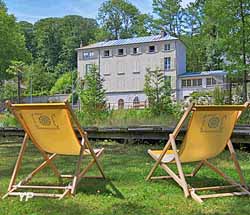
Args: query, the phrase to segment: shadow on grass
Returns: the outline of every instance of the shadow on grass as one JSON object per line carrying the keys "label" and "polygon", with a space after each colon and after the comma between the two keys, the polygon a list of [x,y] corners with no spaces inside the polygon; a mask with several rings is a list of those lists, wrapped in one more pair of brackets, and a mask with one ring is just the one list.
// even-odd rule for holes
{"label": "shadow on grass", "polygon": [[82,179],[78,186],[77,191],[77,193],[81,192],[87,194],[91,194],[106,195],[116,197],[114,198],[124,199],[124,197],[122,193],[120,191],[114,184],[111,180],[107,179],[103,180],[104,179]]}

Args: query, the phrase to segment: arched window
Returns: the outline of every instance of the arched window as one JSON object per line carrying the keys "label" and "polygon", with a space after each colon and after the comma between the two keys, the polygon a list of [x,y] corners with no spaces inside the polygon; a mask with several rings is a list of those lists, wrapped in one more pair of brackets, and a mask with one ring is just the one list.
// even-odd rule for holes
{"label": "arched window", "polygon": [[134,108],[138,108],[140,103],[138,96],[136,96],[133,101],[133,104]]}
{"label": "arched window", "polygon": [[118,102],[118,109],[124,109],[124,100],[123,99],[119,99]]}

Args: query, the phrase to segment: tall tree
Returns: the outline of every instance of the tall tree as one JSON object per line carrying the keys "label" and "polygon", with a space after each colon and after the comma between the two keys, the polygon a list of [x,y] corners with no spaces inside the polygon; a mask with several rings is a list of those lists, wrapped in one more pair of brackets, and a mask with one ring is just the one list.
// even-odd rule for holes
{"label": "tall tree", "polygon": [[58,18],[48,18],[40,20],[39,21],[35,23],[34,28],[35,38],[37,46],[37,56],[40,62],[46,67],[48,71],[50,71],[54,70],[59,61],[59,57],[60,51],[62,47],[60,33],[60,19]]}
{"label": "tall tree", "polygon": [[34,46],[36,46],[34,38],[34,31],[33,26],[34,28],[33,24],[25,21],[20,21],[18,24],[20,28],[23,35],[24,35],[26,47],[28,51],[32,54],[33,57],[35,57],[36,51],[36,47]]}
{"label": "tall tree", "polygon": [[147,32],[146,25],[149,16],[141,14],[139,10],[132,4],[126,0],[108,0],[103,3],[99,9],[98,14],[98,20],[101,26],[109,35],[108,39],[112,39],[127,38],[137,35],[140,33],[144,34]]}
{"label": "tall tree", "polygon": [[31,58],[31,57],[27,50],[25,46],[25,40],[16,22],[15,16],[7,14],[7,10],[5,6],[1,0],[0,13],[0,51],[0,86],[3,81],[4,80],[8,79],[8,74],[7,76],[6,70],[9,66],[13,60],[20,60],[26,62],[28,62]]}
{"label": "tall tree", "polygon": [[247,96],[247,74],[250,69],[248,59],[250,59],[250,42],[249,44],[250,36],[250,2],[247,0],[236,0],[232,1],[228,0],[210,0],[206,1],[205,8],[205,20],[204,27],[213,29],[209,31],[217,35],[217,46],[221,47],[223,54],[223,58],[227,60],[227,64],[231,68],[238,71],[242,78],[243,86],[243,98],[246,102]]}
{"label": "tall tree", "polygon": [[81,107],[82,111],[83,109],[84,116],[83,116],[85,121],[92,124],[103,117],[107,111],[106,100],[105,95],[105,91],[103,87],[103,81],[104,81],[99,72],[96,66],[93,66],[90,72],[85,76],[83,89],[80,91]]}
{"label": "tall tree", "polygon": [[75,50],[77,48],[78,48],[80,43],[83,45],[87,45],[90,41],[95,39],[95,33],[97,29],[97,23],[94,19],[84,18],[80,16],[72,15],[69,16],[66,16],[61,19],[60,27],[62,48],[60,53],[59,54],[59,62],[62,66],[63,64],[64,69],[69,70],[76,68],[77,64],[77,54]]}
{"label": "tall tree", "polygon": [[187,47],[187,71],[199,71],[206,70],[206,66],[205,68],[207,58],[206,55],[207,54],[206,49],[207,39],[207,35],[203,33],[203,29],[202,28],[204,21],[204,0],[197,0],[194,2],[192,2],[187,5],[183,12],[183,33],[181,36],[181,38],[184,42]]}
{"label": "tall tree", "polygon": [[21,101],[21,86],[22,74],[24,73],[25,69],[25,64],[21,61],[11,61],[11,64],[7,70],[8,75],[12,78],[16,79],[17,81],[17,87],[18,93],[17,97],[18,99],[18,103],[22,102]]}
{"label": "tall tree", "polygon": [[162,31],[162,30],[173,36],[179,37],[181,35],[182,27],[182,16],[183,16],[181,4],[181,0],[153,0],[153,13],[157,15],[157,17],[154,21],[154,26],[157,30]]}
{"label": "tall tree", "polygon": [[4,10],[7,11],[7,8],[5,2],[2,0],[0,0],[0,10]]}
{"label": "tall tree", "polygon": [[148,68],[145,76],[145,80],[144,91],[147,97],[148,97],[149,107],[154,114],[155,114],[165,113],[171,109],[167,108],[170,107],[172,103],[171,100],[171,91],[170,80],[169,78],[165,76],[163,71],[159,69],[151,70]]}

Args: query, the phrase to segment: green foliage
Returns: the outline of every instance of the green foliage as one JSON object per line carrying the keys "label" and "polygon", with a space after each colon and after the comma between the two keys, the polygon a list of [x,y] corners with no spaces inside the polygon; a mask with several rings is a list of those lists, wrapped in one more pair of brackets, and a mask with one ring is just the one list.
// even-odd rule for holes
{"label": "green foliage", "polygon": [[0,87],[4,80],[8,79],[6,72],[5,72],[7,68],[8,68],[12,60],[21,61],[19,60],[26,62],[30,61],[31,57],[31,56],[28,52],[25,46],[25,40],[19,28],[15,18],[13,15],[8,15],[3,3],[1,3],[0,16],[0,70]]}
{"label": "green foliage", "polygon": [[84,45],[88,44],[88,42],[94,39],[94,36],[97,29],[97,24],[95,20],[75,15],[71,15],[60,18],[50,18],[42,19],[35,23],[33,29],[34,36],[35,52],[36,59],[45,66],[48,71],[56,72],[58,76],[66,71],[76,68],[77,62],[77,58],[76,54],[75,49],[78,48],[81,42]]}
{"label": "green foliage", "polygon": [[23,35],[24,35],[26,47],[29,52],[30,52],[35,59],[36,56],[36,46],[34,38],[34,31],[33,27],[34,28],[33,24],[26,21],[20,21],[18,24]]}
{"label": "green foliage", "polygon": [[13,115],[9,113],[5,113],[4,115],[0,115],[0,127],[19,127],[19,125],[16,119]]}
{"label": "green foliage", "polygon": [[226,92],[219,87],[215,87],[215,89],[213,91],[213,104],[218,105],[222,105],[226,103]]}
{"label": "green foliage", "polygon": [[196,91],[190,94],[191,102],[193,102],[197,104],[211,104],[212,102],[212,92],[210,91]]}
{"label": "green foliage", "polygon": [[99,9],[98,14],[98,19],[103,30],[108,33],[110,39],[128,38],[137,35],[148,35],[148,29],[146,28],[147,24],[150,20],[149,16],[145,14],[141,14],[139,10],[132,4],[125,0],[108,0],[103,3]]}
{"label": "green foliage", "polygon": [[90,72],[87,74],[85,76],[83,89],[79,89],[79,92],[81,104],[81,112],[78,114],[81,119],[84,123],[91,124],[93,124],[100,120],[101,122],[106,116],[107,118],[108,110],[106,104],[105,94],[105,90],[103,88],[103,80],[99,72],[96,67],[97,66],[93,66]]}
{"label": "green foliage", "polygon": [[13,81],[7,81],[9,82],[5,82],[2,86],[0,92],[0,101],[9,100],[15,100],[17,97],[17,84]]}
{"label": "green foliage", "polygon": [[76,71],[72,71],[72,72],[68,72],[63,74],[55,83],[55,84],[50,91],[50,94],[63,93],[71,93],[72,91],[72,74],[73,72],[73,83],[75,83],[77,75],[77,73]]}
{"label": "green foliage", "polygon": [[149,107],[154,114],[157,115],[161,113],[172,113],[173,107],[171,99],[171,92],[170,79],[166,76],[165,76],[163,71],[158,69],[158,68],[154,70],[150,70],[149,67],[145,76],[145,80],[144,91],[148,99],[149,105]]}
{"label": "green foliage", "polygon": [[157,16],[157,17],[154,21],[154,25],[156,29],[165,31],[169,34],[175,36],[180,36],[181,32],[182,13],[181,6],[181,0],[153,0],[153,11]]}
{"label": "green foliage", "polygon": [[209,31],[214,39],[213,43],[213,47],[218,47],[221,55],[228,61],[227,65],[227,69],[237,70],[240,74],[243,85],[243,97],[245,101],[247,95],[246,82],[246,74],[250,67],[247,59],[249,59],[250,53],[249,32],[250,34],[250,2],[247,0],[237,0],[233,1],[225,0],[212,0],[210,1],[206,1],[205,6],[205,17],[204,28]]}
{"label": "green foliage", "polygon": [[26,76],[25,74],[25,79],[24,83],[26,87],[26,94],[30,94],[31,88],[32,86],[32,94],[35,95],[49,95],[49,93],[51,89],[55,83],[56,82],[56,78],[55,74],[47,71],[46,70],[40,63],[36,63],[29,66],[28,65]]}

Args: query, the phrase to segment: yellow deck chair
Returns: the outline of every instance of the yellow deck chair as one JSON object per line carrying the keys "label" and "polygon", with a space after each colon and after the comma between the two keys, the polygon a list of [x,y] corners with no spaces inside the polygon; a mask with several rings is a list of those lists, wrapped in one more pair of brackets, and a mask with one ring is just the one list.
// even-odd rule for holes
{"label": "yellow deck chair", "polygon": [[[242,173],[232,144],[230,138],[237,120],[241,114],[247,107],[248,103],[242,105],[202,106],[192,104],[186,111],[176,127],[172,134],[169,135],[169,139],[163,150],[148,150],[149,154],[156,162],[146,179],[146,180],[159,179],[166,179],[170,178],[176,181],[179,186],[183,189],[185,197],[191,196],[195,200],[202,204],[203,199],[216,197],[246,195],[250,195],[250,193],[247,189],[246,183]],[[203,165],[205,165],[225,179],[230,185],[224,186],[218,186],[194,188],[186,182],[186,176],[195,176]],[[240,183],[238,183],[224,173],[208,161],[208,159],[215,157],[221,153],[226,148],[224,147],[228,146],[231,156],[240,179]],[[190,114],[191,115],[185,136],[179,149],[176,146],[175,140],[183,124]],[[198,162],[197,166],[192,173],[184,176],[182,163]],[[214,191],[225,189],[236,189],[237,191],[234,192],[218,193],[198,195],[197,192],[213,190]],[[163,176],[153,177],[153,174],[158,166],[159,164],[168,174],[168,176]],[[166,164],[173,164],[177,166],[178,173],[177,174]]]}
{"label": "yellow deck chair", "polygon": [[[74,195],[76,191],[76,188],[82,178],[87,177],[86,174],[91,167],[96,164],[102,176],[92,176],[92,178],[105,178],[104,173],[99,163],[98,159],[102,154],[104,149],[92,149],[87,137],[87,133],[82,129],[77,119],[68,103],[30,104],[13,104],[7,102],[8,107],[18,120],[25,131],[25,135],[11,179],[8,189],[8,191],[3,198],[10,196],[19,196],[26,199],[37,196],[46,197],[52,197],[61,199],[67,195]],[[41,153],[45,161],[31,172],[25,179],[16,184],[16,178],[19,171],[24,153],[29,139]],[[28,182],[39,172],[47,166],[49,166],[61,182],[61,178],[67,178],[71,180],[70,184],[66,186],[40,186],[28,185]],[[71,175],[62,175],[53,163],[53,159],[59,155],[74,155],[79,156],[75,172]],[[35,192],[37,193],[22,191],[27,189],[54,190],[60,190],[59,194]],[[93,158],[82,171],[81,168],[82,160],[84,155],[89,155]],[[81,141],[79,141],[75,132],[73,125],[75,125],[81,137]]]}

